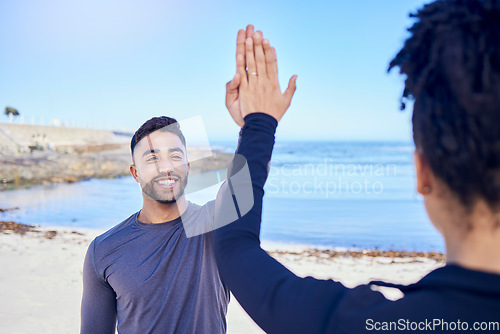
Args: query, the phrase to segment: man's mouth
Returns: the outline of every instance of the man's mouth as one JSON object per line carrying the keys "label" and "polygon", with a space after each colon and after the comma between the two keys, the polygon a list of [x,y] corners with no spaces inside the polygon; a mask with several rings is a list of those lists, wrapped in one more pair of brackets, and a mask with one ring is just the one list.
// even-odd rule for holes
{"label": "man's mouth", "polygon": [[179,179],[171,178],[163,178],[156,181],[156,182],[160,187],[164,188],[169,189],[174,187],[178,180]]}

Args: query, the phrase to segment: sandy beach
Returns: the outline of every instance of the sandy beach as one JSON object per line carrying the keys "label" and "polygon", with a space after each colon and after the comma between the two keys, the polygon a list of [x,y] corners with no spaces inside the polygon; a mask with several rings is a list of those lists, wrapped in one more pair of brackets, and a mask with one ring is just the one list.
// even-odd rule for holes
{"label": "sandy beach", "polygon": [[[57,334],[78,333],[80,324],[80,304],[82,292],[82,269],[84,257],[89,243],[103,231],[54,227],[31,227],[10,222],[0,222],[0,333],[44,333]],[[24,126],[15,131],[3,131],[3,136],[11,135],[11,150],[2,150],[0,162],[0,190],[27,188],[40,184],[71,183],[94,178],[112,178],[128,174],[130,159],[128,144],[122,140],[116,143],[109,132],[91,132],[90,136],[88,130]],[[337,280],[350,288],[377,278],[398,283],[413,283],[433,269],[444,264],[444,255],[437,253],[410,253],[374,250],[337,252],[326,249],[309,249],[293,247],[287,245],[267,244],[263,242],[264,248],[273,256],[298,275]],[[193,148],[189,153],[192,173],[225,168],[233,155],[219,152],[206,152],[204,148]],[[230,303],[227,320],[229,333],[264,333],[244,312],[233,296]],[[56,149],[38,149],[38,142],[32,143],[35,133],[43,130]],[[397,291],[389,290],[385,292],[389,298],[398,298]],[[95,143],[88,140],[102,138]],[[75,136],[75,131],[81,131],[80,136]],[[37,147],[30,151],[25,147]]]}
{"label": "sandy beach", "polygon": [[[82,266],[87,246],[95,236],[103,232],[96,230],[53,228],[34,228],[30,231],[4,223],[0,235],[0,315],[0,333],[40,333],[63,334],[79,332],[79,316],[82,287]],[[422,253],[408,254],[396,252],[367,251],[357,252],[336,252],[325,250],[284,249],[270,245],[264,245],[267,251],[299,276],[313,276],[324,279],[334,278],[350,288],[374,279],[382,279],[398,283],[413,283],[430,271],[444,264],[443,257],[440,253]],[[228,333],[264,333],[241,308],[233,296],[228,313]],[[398,290],[389,289],[383,293],[389,298],[398,298]]]}

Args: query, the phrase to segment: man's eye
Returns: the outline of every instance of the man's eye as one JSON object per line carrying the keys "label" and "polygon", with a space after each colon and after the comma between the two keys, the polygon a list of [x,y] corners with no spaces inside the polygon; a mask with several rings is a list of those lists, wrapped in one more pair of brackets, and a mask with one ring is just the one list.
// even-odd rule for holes
{"label": "man's eye", "polygon": [[148,162],[152,161],[156,161],[157,159],[157,157],[156,156],[152,156],[147,159]]}
{"label": "man's eye", "polygon": [[172,159],[178,160],[182,159],[182,156],[178,155],[174,155],[173,154]]}

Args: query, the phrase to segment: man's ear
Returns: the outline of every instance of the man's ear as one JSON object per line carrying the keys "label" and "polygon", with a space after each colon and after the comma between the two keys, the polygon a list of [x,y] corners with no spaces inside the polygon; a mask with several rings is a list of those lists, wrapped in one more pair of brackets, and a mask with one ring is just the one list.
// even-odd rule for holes
{"label": "man's ear", "polygon": [[138,175],[138,171],[136,166],[134,165],[136,164],[131,164],[130,167],[130,172],[133,177],[137,183],[140,183]]}
{"label": "man's ear", "polygon": [[434,184],[434,176],[431,169],[429,164],[423,155],[423,153],[417,149],[414,152],[414,162],[416,170],[417,191],[423,195],[428,195],[433,188]]}

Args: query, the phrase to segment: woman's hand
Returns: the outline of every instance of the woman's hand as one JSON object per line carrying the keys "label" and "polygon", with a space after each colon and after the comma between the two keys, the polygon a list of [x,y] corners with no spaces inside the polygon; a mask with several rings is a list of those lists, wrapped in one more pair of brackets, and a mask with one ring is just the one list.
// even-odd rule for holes
{"label": "woman's hand", "polygon": [[288,87],[282,95],[279,85],[276,52],[267,39],[263,39],[262,32],[258,31],[253,34],[251,38],[247,36],[253,32],[253,26],[249,25],[246,32],[242,30],[238,31],[237,46],[237,72],[233,80],[227,84],[226,105],[230,111],[231,115],[238,125],[243,126],[244,122],[242,118],[251,113],[261,112],[270,115],[279,121],[288,108],[290,104],[296,88],[296,75],[292,76],[289,82]]}

